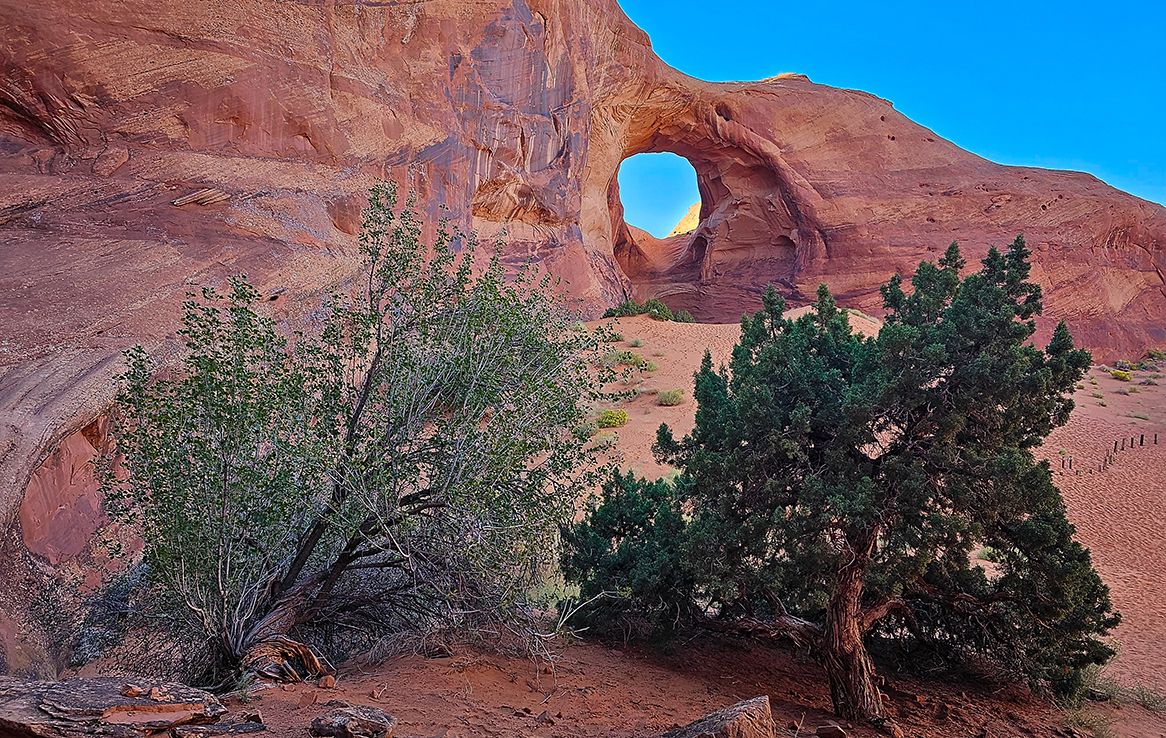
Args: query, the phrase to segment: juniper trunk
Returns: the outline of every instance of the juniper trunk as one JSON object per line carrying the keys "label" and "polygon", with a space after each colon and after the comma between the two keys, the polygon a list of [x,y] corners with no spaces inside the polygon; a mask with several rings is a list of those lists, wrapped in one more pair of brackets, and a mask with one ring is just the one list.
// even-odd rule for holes
{"label": "juniper trunk", "polygon": [[864,643],[864,623],[861,606],[864,584],[864,576],[871,546],[866,546],[864,550],[860,549],[853,562],[840,571],[835,590],[827,606],[826,621],[822,640],[824,665],[827,671],[835,713],[840,717],[849,720],[864,721],[880,725],[888,720],[874,678],[874,669]]}

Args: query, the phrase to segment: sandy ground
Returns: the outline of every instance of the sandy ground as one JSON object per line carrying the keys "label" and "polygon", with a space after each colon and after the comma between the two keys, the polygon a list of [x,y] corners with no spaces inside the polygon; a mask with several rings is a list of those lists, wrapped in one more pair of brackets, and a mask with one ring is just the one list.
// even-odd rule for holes
{"label": "sandy ground", "polygon": [[[449,658],[398,657],[376,667],[347,666],[341,670],[335,690],[322,690],[308,684],[296,685],[292,692],[277,688],[254,693],[245,705],[236,697],[226,702],[234,715],[259,708],[271,731],[280,736],[306,736],[311,720],[336,708],[327,704],[331,700],[377,707],[399,719],[395,738],[464,738],[490,736],[649,738],[680,727],[711,712],[755,696],[769,695],[780,736],[811,736],[819,726],[831,723],[829,692],[820,669],[802,655],[736,640],[709,637],[682,645],[671,656],[644,649],[579,643],[563,647],[553,665],[464,649]],[[1066,736],[1063,717],[1019,687],[987,683],[919,683],[913,680],[889,680],[885,686],[890,710],[909,736],[920,738]],[[847,735],[866,738],[878,735],[871,729],[847,726]],[[1139,736],[1166,735],[1153,731]]]}

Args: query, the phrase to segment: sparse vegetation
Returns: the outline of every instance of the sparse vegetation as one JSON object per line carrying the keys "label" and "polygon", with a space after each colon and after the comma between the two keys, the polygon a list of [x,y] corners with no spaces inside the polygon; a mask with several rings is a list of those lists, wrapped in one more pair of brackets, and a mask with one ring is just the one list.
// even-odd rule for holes
{"label": "sparse vegetation", "polygon": [[646,314],[653,319],[662,321],[695,322],[692,315],[687,311],[682,311],[674,315],[664,302],[658,299],[651,299],[642,305],[638,304],[635,300],[629,300],[622,303],[618,307],[608,309],[602,317],[607,318],[630,317]]}
{"label": "sparse vegetation", "polygon": [[601,411],[598,417],[597,422],[599,428],[613,428],[625,425],[628,421],[628,416],[625,410],[606,409]]}
{"label": "sparse vegetation", "polygon": [[647,363],[645,359],[635,352],[628,350],[614,350],[605,353],[602,358],[602,364],[606,367],[630,366],[637,368],[643,367]]}
{"label": "sparse vegetation", "polygon": [[643,347],[644,343],[643,339],[637,337],[629,341],[629,345],[634,348]]}
{"label": "sparse vegetation", "polygon": [[598,431],[598,424],[594,421],[585,421],[575,426],[572,432],[575,437],[581,440],[587,440],[595,436]]}
{"label": "sparse vegetation", "polygon": [[1127,417],[1143,420],[1150,420],[1150,415],[1143,413],[1128,413]]}
{"label": "sparse vegetation", "polygon": [[682,404],[684,400],[684,391],[681,387],[676,389],[662,390],[657,393],[657,404],[661,406],[676,406]]}
{"label": "sparse vegetation", "polygon": [[1153,349],[1148,352],[1148,358],[1152,361],[1166,361],[1166,351],[1162,350],[1157,350]]}
{"label": "sparse vegetation", "polygon": [[1131,375],[1129,371],[1117,369],[1113,369],[1109,374],[1117,381],[1127,382],[1131,381]]}
{"label": "sparse vegetation", "polygon": [[1095,391],[1091,393],[1092,397],[1096,399],[1103,399],[1104,397],[1104,393]]}
{"label": "sparse vegetation", "polygon": [[654,372],[658,371],[659,367],[655,361],[649,361],[644,365],[643,370],[647,372]]}

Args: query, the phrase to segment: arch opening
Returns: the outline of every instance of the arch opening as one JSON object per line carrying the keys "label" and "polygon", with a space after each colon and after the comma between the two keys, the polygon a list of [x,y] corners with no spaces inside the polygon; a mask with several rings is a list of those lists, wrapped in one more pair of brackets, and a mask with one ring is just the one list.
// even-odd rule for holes
{"label": "arch opening", "polygon": [[[756,303],[765,285],[774,284],[786,295],[796,295],[798,262],[813,236],[782,173],[780,161],[734,122],[738,114],[727,105],[711,106],[688,125],[657,125],[625,142],[606,183],[612,250],[625,287],[622,299],[662,299],[673,311],[688,310],[699,320],[724,317],[725,305]],[[660,156],[681,162],[680,172],[694,171],[697,197],[677,205],[665,223],[656,222],[654,234],[632,208],[632,187],[644,187],[628,174],[639,160]],[[699,199],[699,207],[678,230],[675,216],[686,214]],[[659,193],[649,183],[646,195],[658,199]],[[726,276],[734,275],[735,286],[725,290]]]}
{"label": "arch opening", "polygon": [[621,164],[617,175],[625,222],[659,239],[690,232],[696,228],[697,220],[694,210],[699,211],[700,198],[696,172],[691,162],[683,157],[671,152],[637,154],[626,159]]}

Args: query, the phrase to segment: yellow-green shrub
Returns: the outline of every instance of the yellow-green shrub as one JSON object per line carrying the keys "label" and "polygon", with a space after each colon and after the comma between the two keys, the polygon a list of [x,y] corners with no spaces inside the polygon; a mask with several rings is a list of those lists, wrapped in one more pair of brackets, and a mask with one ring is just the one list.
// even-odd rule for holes
{"label": "yellow-green shrub", "polygon": [[615,410],[607,409],[600,412],[597,423],[599,428],[609,428],[618,427],[626,424],[628,420],[628,416],[625,410]]}
{"label": "yellow-green shrub", "polygon": [[1115,369],[1111,371],[1111,376],[1119,381],[1124,381],[1126,382],[1131,381],[1131,372]]}
{"label": "yellow-green shrub", "polygon": [[657,395],[657,404],[663,406],[675,406],[681,404],[684,400],[684,389],[676,389],[660,391]]}

